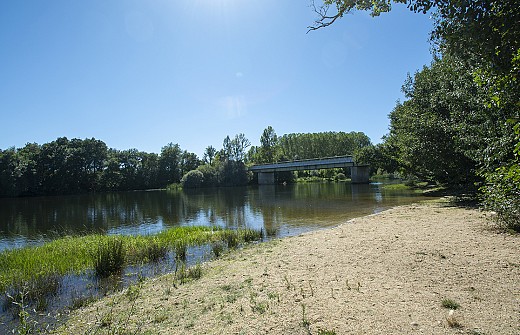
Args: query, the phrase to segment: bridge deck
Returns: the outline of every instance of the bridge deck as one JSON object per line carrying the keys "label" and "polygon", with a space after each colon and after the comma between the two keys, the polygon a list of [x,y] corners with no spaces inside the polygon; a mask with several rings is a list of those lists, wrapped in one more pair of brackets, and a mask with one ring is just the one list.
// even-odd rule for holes
{"label": "bridge deck", "polygon": [[253,172],[272,172],[289,171],[310,170],[323,169],[338,168],[351,167],[356,165],[353,160],[352,156],[343,156],[339,157],[334,157],[315,159],[298,160],[296,161],[281,162],[270,164],[258,165],[252,166],[248,169]]}

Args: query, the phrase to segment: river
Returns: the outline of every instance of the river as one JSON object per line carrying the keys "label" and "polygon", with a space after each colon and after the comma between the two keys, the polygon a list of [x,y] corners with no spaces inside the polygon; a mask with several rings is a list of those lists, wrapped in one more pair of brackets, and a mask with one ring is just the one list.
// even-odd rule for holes
{"label": "river", "polygon": [[387,208],[416,201],[421,197],[410,191],[385,189],[385,183],[357,184],[341,183],[300,183],[292,185],[277,185],[181,191],[157,190],[64,196],[0,199],[0,251],[20,247],[39,244],[59,236],[90,233],[123,234],[153,234],[170,227],[192,225],[215,225],[228,228],[263,228],[280,237],[333,226],[353,218],[382,211]]}

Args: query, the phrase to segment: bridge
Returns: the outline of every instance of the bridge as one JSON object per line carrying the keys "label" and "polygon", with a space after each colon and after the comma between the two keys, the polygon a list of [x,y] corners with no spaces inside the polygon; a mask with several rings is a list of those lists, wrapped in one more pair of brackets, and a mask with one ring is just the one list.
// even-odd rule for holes
{"label": "bridge", "polygon": [[275,172],[288,171],[315,170],[320,169],[343,168],[349,167],[351,170],[351,177],[352,183],[369,183],[369,165],[359,165],[355,163],[352,156],[341,156],[339,157],[331,157],[315,159],[298,160],[283,162],[251,166],[248,170],[259,174],[258,175],[258,184],[274,184],[275,180],[274,175]]}

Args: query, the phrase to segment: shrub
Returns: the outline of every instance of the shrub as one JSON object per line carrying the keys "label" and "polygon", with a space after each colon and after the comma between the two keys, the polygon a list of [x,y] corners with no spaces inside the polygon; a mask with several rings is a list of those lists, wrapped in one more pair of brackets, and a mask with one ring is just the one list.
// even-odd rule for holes
{"label": "shrub", "polygon": [[497,221],[499,225],[506,229],[510,229],[520,233],[520,165],[517,163],[512,163],[511,165],[497,169],[495,172],[487,174],[486,179],[487,185],[482,188],[484,199],[484,204],[486,209],[497,212]]}
{"label": "shrub", "polygon": [[204,187],[213,187],[218,185],[219,184],[218,175],[218,170],[215,166],[206,164],[207,165],[202,165],[197,168],[198,171],[202,172],[203,176],[204,176],[203,181],[201,186]]}
{"label": "shrub", "polygon": [[343,181],[347,179],[347,178],[344,173],[338,173],[335,177],[336,180]]}
{"label": "shrub", "polygon": [[197,188],[201,187],[202,184],[204,179],[204,175],[201,171],[197,170],[192,170],[187,173],[183,176],[181,180],[181,184],[183,188]]}

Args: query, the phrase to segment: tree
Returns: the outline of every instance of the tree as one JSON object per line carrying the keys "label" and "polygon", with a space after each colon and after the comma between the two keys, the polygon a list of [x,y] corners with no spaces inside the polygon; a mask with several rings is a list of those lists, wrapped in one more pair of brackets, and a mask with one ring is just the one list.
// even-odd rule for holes
{"label": "tree", "polygon": [[221,159],[227,160],[231,160],[232,158],[232,151],[233,151],[232,147],[232,143],[230,138],[229,135],[224,139],[223,144],[223,148],[220,153]]}
{"label": "tree", "polygon": [[180,164],[180,171],[182,175],[183,175],[188,172],[196,169],[200,164],[200,162],[196,154],[192,153],[188,153],[186,150],[182,152]]}
{"label": "tree", "polygon": [[203,160],[205,163],[211,165],[216,155],[217,151],[214,147],[210,145],[211,146],[206,147],[205,152],[204,150]]}
{"label": "tree", "polygon": [[247,148],[251,146],[251,142],[247,139],[243,133],[242,133],[235,135],[235,136],[231,143],[232,160],[243,162],[246,155],[247,149]]}
{"label": "tree", "polygon": [[276,147],[278,143],[278,138],[272,126],[268,126],[263,132],[261,136],[260,141],[261,145],[259,155],[260,155],[259,159],[259,163],[271,163],[275,162]]}
{"label": "tree", "polygon": [[178,144],[169,143],[168,145],[164,146],[161,150],[159,161],[159,166],[160,170],[159,177],[159,182],[163,187],[169,184],[175,183],[179,182],[181,177],[180,168],[181,156],[182,150]]}

